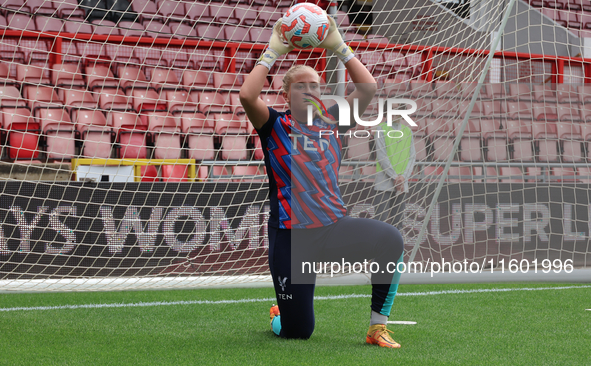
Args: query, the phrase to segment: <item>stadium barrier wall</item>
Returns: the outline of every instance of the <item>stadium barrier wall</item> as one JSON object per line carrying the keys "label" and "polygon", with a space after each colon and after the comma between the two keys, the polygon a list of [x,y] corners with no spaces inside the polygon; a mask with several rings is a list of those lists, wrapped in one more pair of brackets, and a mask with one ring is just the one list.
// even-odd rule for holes
{"label": "stadium barrier wall", "polygon": [[[268,216],[266,183],[104,183],[84,182],[54,183],[31,182],[0,182],[3,194],[0,199],[0,279],[27,279],[146,276],[219,275],[227,276],[268,273],[266,225]],[[497,264],[500,259],[549,259],[572,260],[574,267],[585,267],[591,264],[591,199],[588,185],[516,184],[459,183],[446,185],[440,196],[426,236],[415,261],[474,261]],[[411,186],[404,221],[407,254],[416,244],[413,239],[420,229],[426,208],[414,203],[433,194],[435,184],[416,183]],[[371,196],[372,184],[367,182],[353,182],[340,186],[350,215],[354,217],[372,217],[375,209],[366,199]]]}

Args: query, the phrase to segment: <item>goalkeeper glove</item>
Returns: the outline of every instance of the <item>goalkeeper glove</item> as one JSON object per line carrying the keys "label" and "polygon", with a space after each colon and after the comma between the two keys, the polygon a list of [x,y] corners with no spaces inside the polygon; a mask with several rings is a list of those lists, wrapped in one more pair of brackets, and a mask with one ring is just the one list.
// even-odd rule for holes
{"label": "goalkeeper glove", "polygon": [[350,60],[355,56],[352,49],[344,42],[339,32],[335,21],[332,16],[327,16],[330,24],[329,28],[328,33],[325,39],[319,46],[320,47],[331,51],[335,53],[339,58],[343,64],[344,64]]}
{"label": "goalkeeper glove", "polygon": [[294,47],[285,45],[282,38],[280,29],[281,29],[282,20],[280,19],[274,24],[272,35],[270,39],[269,44],[267,48],[258,60],[256,64],[258,65],[260,64],[266,67],[270,70],[277,59],[282,55],[289,53]]}

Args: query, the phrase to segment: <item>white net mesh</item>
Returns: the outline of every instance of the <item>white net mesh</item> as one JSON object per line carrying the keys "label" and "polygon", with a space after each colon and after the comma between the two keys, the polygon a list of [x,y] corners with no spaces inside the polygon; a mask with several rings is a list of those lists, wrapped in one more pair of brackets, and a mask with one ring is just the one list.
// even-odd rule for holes
{"label": "white net mesh", "polygon": [[[132,0],[34,1],[1,0],[0,23],[0,104],[2,131],[0,222],[0,276],[5,289],[49,288],[59,290],[100,289],[100,280],[121,289],[137,286],[174,287],[253,281],[268,275],[267,254],[268,187],[260,140],[244,113],[237,92],[269,40],[272,26],[292,3],[278,0],[208,2]],[[503,31],[498,28],[510,2],[346,1],[331,9],[347,41],[378,82],[380,98],[403,98],[417,101],[413,141],[416,157],[400,226],[406,240],[407,259],[426,262],[441,260],[485,262],[495,267],[502,259],[571,259],[576,266],[588,266],[591,215],[588,194],[591,175],[588,160],[590,102],[587,24],[591,27],[591,5],[584,1],[515,2]],[[346,137],[340,174],[343,196],[351,216],[377,216],[375,135],[357,126],[353,137]],[[261,96],[269,106],[284,112],[288,108],[280,92],[283,74],[295,63],[309,64],[321,73],[328,93],[352,87],[334,73],[336,62],[320,49],[290,53],[277,61]],[[500,41],[462,135],[458,135],[494,41],[499,35]],[[450,168],[435,206],[430,205],[449,156]],[[366,112],[367,120],[379,110],[374,103]],[[453,152],[454,139],[460,138],[459,149]],[[431,206],[432,215],[425,225],[424,217]]]}

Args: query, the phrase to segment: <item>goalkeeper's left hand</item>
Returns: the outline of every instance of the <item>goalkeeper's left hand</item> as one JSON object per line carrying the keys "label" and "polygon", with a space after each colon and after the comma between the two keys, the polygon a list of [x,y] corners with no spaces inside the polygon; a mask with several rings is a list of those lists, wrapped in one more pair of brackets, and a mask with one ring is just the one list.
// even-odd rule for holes
{"label": "goalkeeper's left hand", "polygon": [[318,47],[326,49],[331,51],[335,53],[339,58],[343,64],[352,59],[354,56],[353,50],[345,43],[340,34],[337,26],[332,16],[327,15],[330,24],[328,32],[325,39]]}

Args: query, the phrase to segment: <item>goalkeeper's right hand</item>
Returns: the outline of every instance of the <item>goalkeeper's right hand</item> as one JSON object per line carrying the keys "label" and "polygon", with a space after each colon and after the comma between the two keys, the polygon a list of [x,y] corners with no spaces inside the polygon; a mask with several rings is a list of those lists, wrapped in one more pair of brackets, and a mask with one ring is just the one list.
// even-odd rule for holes
{"label": "goalkeeper's right hand", "polygon": [[294,47],[284,44],[281,34],[281,28],[282,20],[280,19],[274,24],[272,35],[270,39],[269,44],[267,48],[261,56],[257,62],[257,65],[260,64],[266,67],[270,70],[275,62],[280,56],[288,53],[294,49]]}

